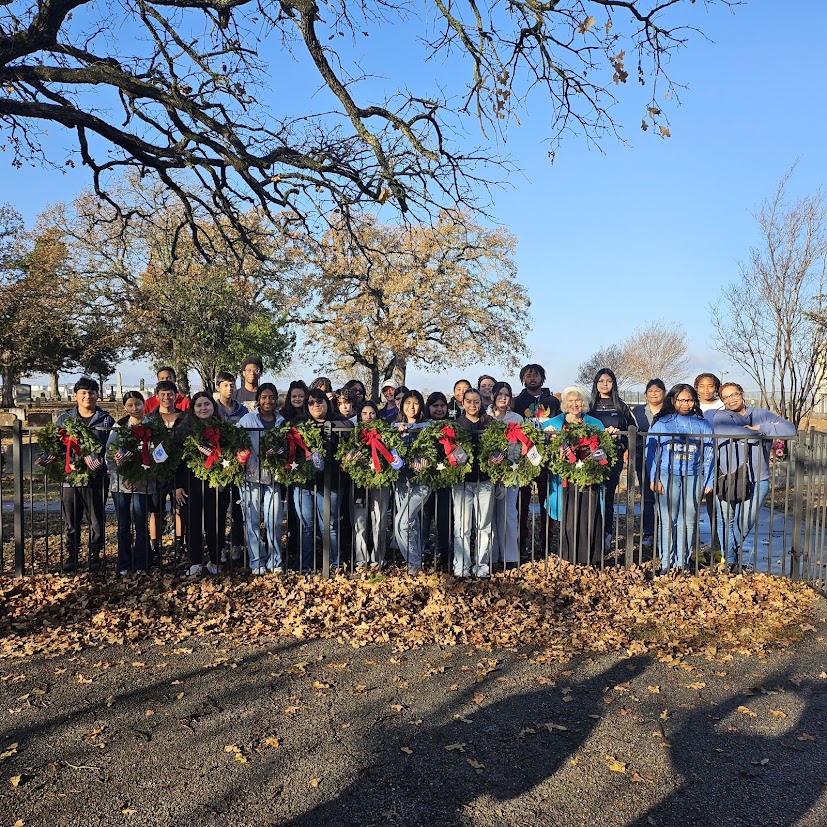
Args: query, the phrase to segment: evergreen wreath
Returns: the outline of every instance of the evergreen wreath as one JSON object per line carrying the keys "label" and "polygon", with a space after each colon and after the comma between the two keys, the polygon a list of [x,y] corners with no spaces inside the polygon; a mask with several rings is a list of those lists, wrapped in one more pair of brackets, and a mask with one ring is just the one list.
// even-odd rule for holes
{"label": "evergreen wreath", "polygon": [[341,440],[335,456],[341,463],[341,467],[350,477],[356,486],[372,489],[388,486],[398,479],[399,471],[390,464],[394,461],[393,452],[400,458],[403,453],[403,443],[399,432],[380,420],[376,420],[368,423],[359,423]]}
{"label": "evergreen wreath", "polygon": [[[117,427],[117,436],[110,448],[110,455],[116,463],[118,476],[133,488],[142,487],[156,482],[163,486],[172,481],[181,458],[182,446],[175,440],[160,418],[153,417],[138,425],[125,424]],[[154,450],[161,446],[167,458],[160,463],[155,459]],[[115,457],[118,452],[125,457],[118,463]]]}
{"label": "evergreen wreath", "polygon": [[[443,488],[462,483],[465,477],[470,471],[473,464],[473,448],[470,435],[463,429],[450,420],[443,420],[434,422],[420,431],[408,450],[406,461],[410,466],[416,458],[427,460],[426,468],[413,474],[415,482],[427,485],[434,489]],[[462,464],[449,459],[456,445],[460,445],[468,455],[467,463]]]}
{"label": "evergreen wreath", "polygon": [[67,417],[60,426],[48,422],[37,434],[38,444],[45,456],[56,458],[53,462],[43,466],[48,479],[61,483],[66,482],[73,486],[85,486],[89,484],[92,474],[84,460],[86,456],[99,454],[104,447],[95,437],[92,431],[81,419],[74,417]]}
{"label": "evergreen wreath", "polygon": [[[535,465],[529,460],[527,455],[532,448],[536,448],[542,459],[545,454],[543,433],[527,420],[522,423],[504,423],[497,421],[491,423],[481,436],[479,449],[480,465],[492,482],[510,486],[526,486],[539,475],[542,469],[542,462]],[[489,462],[489,457],[498,451],[506,454],[506,458],[502,463],[496,464]]]}
{"label": "evergreen wreath", "polygon": [[259,445],[259,460],[262,467],[270,473],[277,482],[287,485],[297,484],[302,485],[311,481],[317,473],[310,456],[314,453],[324,454],[324,445],[320,429],[309,421],[303,421],[295,424],[285,423],[268,431],[262,435]]}
{"label": "evergreen wreath", "polygon": [[548,467],[552,473],[562,478],[565,485],[568,481],[580,487],[606,482],[617,459],[617,452],[614,441],[607,431],[588,425],[584,422],[565,422],[562,429],[553,434],[547,449]]}
{"label": "evergreen wreath", "polygon": [[222,418],[212,417],[205,420],[196,420],[194,432],[184,441],[183,460],[198,479],[208,482],[210,487],[217,488],[232,484],[239,485],[244,478],[244,466],[248,458],[251,444],[247,431]]}

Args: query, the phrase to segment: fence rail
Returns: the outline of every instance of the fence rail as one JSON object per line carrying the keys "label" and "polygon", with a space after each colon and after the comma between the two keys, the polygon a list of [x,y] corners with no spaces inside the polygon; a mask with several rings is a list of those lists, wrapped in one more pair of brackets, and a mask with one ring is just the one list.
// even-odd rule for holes
{"label": "fence rail", "polygon": [[[767,476],[765,497],[752,514],[746,503],[728,505],[715,498],[711,507],[703,506],[695,480],[676,497],[673,489],[687,480],[678,473],[667,478],[663,494],[652,492],[640,458],[648,434],[629,429],[627,458],[617,481],[614,512],[583,517],[589,499],[582,492],[562,491],[559,521],[546,517],[547,481],[542,477],[530,488],[463,491],[419,491],[371,493],[358,490],[343,476],[339,482],[332,460],[339,432],[329,429],[324,481],[311,490],[270,485],[274,495],[268,498],[264,486],[255,491],[258,509],[244,485],[230,504],[228,495],[212,508],[215,526],[198,525],[166,504],[155,532],[161,551],[160,566],[187,570],[193,559],[206,560],[204,545],[187,552],[187,534],[213,540],[213,556],[223,551],[225,567],[238,570],[250,561],[250,539],[266,548],[274,536],[284,551],[280,567],[330,574],[331,569],[404,565],[411,532],[421,534],[423,556],[418,565],[486,576],[489,572],[556,556],[600,566],[681,563],[663,555],[666,547],[687,545],[689,569],[725,563],[726,552],[737,570],[750,569],[805,580],[823,590],[827,585],[827,434],[811,430],[783,440],[756,436],[757,442],[783,445],[783,451],[772,450],[766,467],[755,468],[758,477]],[[59,486],[48,482],[36,463],[36,431],[17,422],[3,430],[4,464],[0,493],[0,574],[17,576],[58,570],[67,561],[66,504]],[[104,516],[103,571],[117,556],[117,520],[104,485],[97,493]],[[717,460],[726,437],[715,435],[714,489],[723,475]],[[149,534],[132,525],[133,543],[142,537],[150,559]],[[590,557],[584,561],[580,535],[590,537]],[[405,508],[417,511],[406,529]],[[148,521],[147,510],[135,509],[135,518]],[[257,523],[252,539],[246,523],[252,517]],[[487,552],[488,569],[474,567]],[[464,556],[473,562],[467,572],[461,560]],[[599,494],[604,502],[610,499],[607,487]],[[233,552],[246,545],[246,550],[236,560]],[[672,435],[678,439],[691,443],[687,435]]]}

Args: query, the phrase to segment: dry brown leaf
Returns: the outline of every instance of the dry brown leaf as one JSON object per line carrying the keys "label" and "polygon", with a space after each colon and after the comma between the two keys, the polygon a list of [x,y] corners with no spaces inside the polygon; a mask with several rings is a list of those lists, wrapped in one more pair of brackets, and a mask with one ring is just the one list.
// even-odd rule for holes
{"label": "dry brown leaf", "polygon": [[404,746],[400,748],[400,751],[404,753],[409,756],[414,755],[414,751],[408,746]]}
{"label": "dry brown leaf", "polygon": [[308,782],[310,787],[314,788],[318,787],[321,781],[321,777],[317,777],[313,778]]}
{"label": "dry brown leaf", "polygon": [[280,749],[280,740],[275,737],[270,737],[265,740],[265,744],[275,749]]}
{"label": "dry brown leaf", "polygon": [[6,759],[16,754],[19,745],[16,741],[7,747],[0,755],[0,760]]}
{"label": "dry brown leaf", "polygon": [[17,788],[21,782],[22,776],[20,775],[15,775],[8,778],[9,782],[12,787]]}
{"label": "dry brown leaf", "polygon": [[485,768],[484,764],[472,758],[469,758],[465,760],[470,766],[476,770],[481,770]]}
{"label": "dry brown leaf", "polygon": [[445,750],[450,752],[453,751],[465,752],[466,743],[454,743],[448,745],[444,747]]}
{"label": "dry brown leaf", "polygon": [[607,766],[609,770],[613,772],[622,773],[626,772],[627,768],[627,764],[618,760],[613,756],[607,754],[606,759],[608,763]]}
{"label": "dry brown leaf", "polygon": [[648,684],[647,689],[651,694],[659,694],[661,690],[659,685],[649,685]]}
{"label": "dry brown leaf", "polygon": [[788,717],[786,713],[781,710],[770,709],[770,713],[775,717],[781,718],[783,719]]}
{"label": "dry brown leaf", "polygon": [[757,713],[754,712],[745,706],[741,705],[742,706],[738,706],[736,711],[746,716],[751,717],[757,717]]}
{"label": "dry brown leaf", "polygon": [[817,740],[816,737],[805,732],[798,736],[797,740],[802,741],[813,741]]}

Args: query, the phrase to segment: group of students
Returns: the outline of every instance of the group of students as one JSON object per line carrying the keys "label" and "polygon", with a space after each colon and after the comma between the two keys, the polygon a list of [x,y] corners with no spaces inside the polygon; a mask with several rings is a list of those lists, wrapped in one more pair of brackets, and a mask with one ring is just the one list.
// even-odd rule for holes
{"label": "group of students", "polygon": [[[90,570],[100,567],[104,541],[104,502],[111,489],[118,519],[118,571],[143,571],[159,563],[168,499],[175,522],[176,560],[186,553],[192,575],[205,571],[216,575],[224,562],[240,562],[245,543],[252,573],[282,572],[291,553],[300,572],[310,572],[321,565],[317,536],[325,539],[332,568],[340,565],[341,526],[348,523],[355,565],[367,569],[380,569],[388,555],[388,527],[392,518],[391,546],[399,551],[413,575],[429,562],[459,577],[487,577],[495,566],[514,567],[525,557],[537,534],[528,527],[532,487],[494,485],[474,449],[463,483],[434,491],[419,480],[417,459],[403,465],[394,485],[376,489],[355,489],[329,447],[314,456],[315,479],[288,489],[275,481],[258,457],[261,435],[287,421],[315,425],[328,441],[337,432],[382,418],[396,428],[406,449],[425,422],[451,420],[466,432],[475,450],[491,422],[522,422],[525,417],[550,434],[577,420],[608,431],[617,446],[617,459],[606,482],[588,493],[589,508],[570,510],[561,527],[561,553],[573,562],[595,563],[611,545],[615,494],[623,468],[629,427],[634,426],[649,437],[638,441],[634,459],[643,491],[642,544],[652,546],[656,527],[661,568],[684,567],[694,546],[698,504],[704,493],[713,518],[724,530],[727,559],[733,564],[769,489],[768,443],[754,436],[793,436],[796,428],[768,411],[746,407],[741,386],[701,373],[693,385],[679,384],[668,390],[659,378],[648,382],[645,403],[631,409],[621,400],[613,371],[601,368],[590,392],[576,386],[564,389],[559,400],[546,387],[543,366],[529,363],[520,371],[521,391],[515,397],[510,384],[483,374],[476,383],[457,381],[450,399],[438,391],[427,396],[389,381],[382,388],[383,405],[369,400],[363,382],[352,380],[336,391],[327,378],[291,382],[281,405],[275,384],[260,381],[262,362],[252,357],[241,364],[242,386],[229,371],[216,376],[217,395],[199,392],[190,399],[178,393],[172,368],[159,369],[155,395],[148,400],[135,390],[124,395],[125,416],[117,425],[138,425],[155,416],[181,444],[198,422],[220,417],[248,430],[252,446],[241,486],[212,489],[182,461],[170,485],[133,490],[118,474],[118,429],[112,417],[97,406],[98,384],[84,377],[75,386],[76,407],[58,418],[80,417],[101,444],[100,455],[84,457],[91,474],[88,486],[63,485],[61,501],[66,543],[66,571],[76,570],[83,514],[90,521]],[[535,480],[541,511],[541,530],[549,537],[548,518],[561,521],[569,491],[544,469]],[[752,487],[746,501],[714,503],[712,478],[746,462]],[[731,437],[714,451],[712,433]],[[287,520],[288,549],[282,549],[284,516]],[[228,510],[231,514],[230,538],[225,547]],[[490,463],[504,462],[506,454],[486,458]]]}

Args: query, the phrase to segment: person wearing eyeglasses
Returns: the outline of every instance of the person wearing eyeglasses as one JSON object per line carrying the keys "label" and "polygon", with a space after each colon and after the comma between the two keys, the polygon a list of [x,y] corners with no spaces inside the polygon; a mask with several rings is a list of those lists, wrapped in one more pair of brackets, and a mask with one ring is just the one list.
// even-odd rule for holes
{"label": "person wearing eyeglasses", "polygon": [[245,406],[250,413],[256,411],[256,397],[260,376],[263,370],[263,363],[260,357],[248,357],[242,362],[241,367],[242,385],[233,393],[233,399]]}
{"label": "person wearing eyeglasses", "polygon": [[718,477],[743,469],[748,496],[744,500],[720,499],[721,515],[720,529],[723,533],[723,544],[729,569],[736,569],[741,566],[744,543],[755,525],[759,511],[769,491],[769,460],[773,439],[759,439],[755,437],[791,437],[796,435],[796,427],[790,422],[769,410],[746,405],[742,386],[734,382],[726,382],[719,388],[719,396],[725,407],[707,414],[715,434],[734,438],[718,441]]}
{"label": "person wearing eyeglasses", "polygon": [[646,458],[651,490],[655,493],[659,525],[660,569],[664,573],[671,568],[682,569],[688,565],[696,540],[697,509],[702,496],[711,494],[714,454],[711,427],[702,414],[698,394],[692,385],[682,383],[673,386],[667,394],[660,412],[656,415],[647,439]]}

